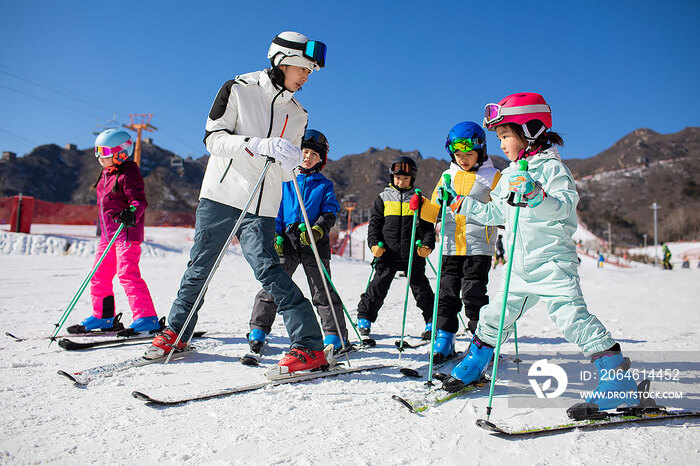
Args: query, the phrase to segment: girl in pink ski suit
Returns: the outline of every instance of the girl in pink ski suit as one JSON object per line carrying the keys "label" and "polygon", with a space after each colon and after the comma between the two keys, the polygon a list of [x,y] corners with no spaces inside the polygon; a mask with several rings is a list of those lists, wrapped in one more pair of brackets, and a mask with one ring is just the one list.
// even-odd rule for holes
{"label": "girl in pink ski suit", "polygon": [[80,324],[88,330],[116,328],[119,324],[114,322],[115,313],[113,279],[117,275],[128,299],[133,315],[133,322],[130,328],[137,332],[155,331],[160,329],[154,305],[148,288],[140,273],[139,264],[141,252],[141,244],[144,238],[144,216],[147,203],[144,188],[144,182],[138,166],[134,161],[128,160],[133,150],[133,144],[130,136],[125,130],[109,129],[100,134],[96,141],[96,155],[103,168],[94,186],[97,195],[98,217],[101,233],[100,241],[96,252],[95,265],[123,222],[124,227],[91,280],[91,293],[93,308],[93,314]]}

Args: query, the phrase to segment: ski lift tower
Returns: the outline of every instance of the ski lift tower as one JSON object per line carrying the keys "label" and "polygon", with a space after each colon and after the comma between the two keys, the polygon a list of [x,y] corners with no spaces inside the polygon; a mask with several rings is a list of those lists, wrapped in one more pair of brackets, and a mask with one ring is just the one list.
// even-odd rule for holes
{"label": "ski lift tower", "polygon": [[158,129],[149,123],[153,115],[152,113],[150,114],[129,114],[130,120],[130,125],[123,125],[125,128],[133,130],[137,133],[137,139],[134,152],[134,160],[140,167],[141,155],[141,137],[144,130],[152,132]]}
{"label": "ski lift tower", "polygon": [[344,206],[348,213],[347,228],[347,233],[346,235],[348,239],[349,250],[349,254],[352,259],[352,240],[351,236],[352,228],[351,220],[352,212],[357,206],[357,202],[348,202],[350,201],[344,203]]}

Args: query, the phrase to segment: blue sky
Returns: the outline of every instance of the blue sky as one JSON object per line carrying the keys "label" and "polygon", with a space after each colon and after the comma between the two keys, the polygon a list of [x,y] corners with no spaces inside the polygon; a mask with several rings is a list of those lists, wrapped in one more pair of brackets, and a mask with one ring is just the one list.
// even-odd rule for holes
{"label": "blue sky", "polygon": [[[0,0],[0,149],[25,154],[38,144],[73,142],[81,148],[91,147],[97,118],[104,123],[115,113],[121,123],[127,122],[129,113],[153,113],[154,143],[181,155],[197,157],[206,153],[202,141],[206,116],[220,85],[236,75],[265,68],[268,44],[279,31],[294,30],[328,44],[327,67],[315,73],[297,97],[310,114],[309,126],[325,132],[331,144],[331,159],[385,145],[404,150],[420,150],[424,157],[446,157],[443,141],[451,126],[463,120],[482,121],[483,106],[514,92],[529,91],[543,93],[553,110],[554,128],[565,137],[564,158],[586,158],[597,154],[634,129],[646,127],[665,134],[700,124],[699,28],[700,1],[591,1],[587,2],[489,1],[320,2],[180,1],[43,1]],[[495,134],[488,134],[489,152],[501,155]]]}

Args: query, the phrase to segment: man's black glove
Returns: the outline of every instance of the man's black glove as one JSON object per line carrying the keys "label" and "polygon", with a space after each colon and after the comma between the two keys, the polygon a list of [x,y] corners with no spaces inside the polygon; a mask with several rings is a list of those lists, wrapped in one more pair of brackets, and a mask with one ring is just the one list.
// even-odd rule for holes
{"label": "man's black glove", "polygon": [[136,226],[136,217],[135,213],[131,210],[130,206],[119,213],[115,218],[115,222],[124,224],[124,228],[130,228]]}

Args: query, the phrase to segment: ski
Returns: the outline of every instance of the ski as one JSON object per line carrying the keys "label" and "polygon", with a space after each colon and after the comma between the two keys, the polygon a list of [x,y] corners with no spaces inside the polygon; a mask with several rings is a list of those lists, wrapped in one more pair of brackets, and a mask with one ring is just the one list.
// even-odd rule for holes
{"label": "ski", "polygon": [[[99,378],[109,377],[117,373],[133,368],[148,365],[165,361],[167,355],[160,358],[152,359],[147,359],[141,356],[116,363],[112,363],[77,372],[69,372],[60,370],[56,373],[67,378],[75,384],[79,386],[86,386],[92,381]],[[222,343],[217,342],[204,342],[196,347],[190,346],[173,354],[170,360],[180,359],[198,351],[203,349],[212,347]]]}
{"label": "ski", "polygon": [[158,399],[150,396],[142,392],[136,391],[132,392],[132,396],[151,405],[162,406],[168,406],[177,405],[194,401],[199,401],[227,397],[237,394],[244,393],[279,385],[295,383],[317,379],[365,371],[370,371],[384,368],[393,367],[388,364],[374,364],[376,365],[361,366],[346,368],[340,365],[333,366],[329,369],[325,371],[314,371],[289,374],[283,378],[261,382],[233,388],[229,388],[207,393],[182,398],[170,399]]}
{"label": "ski", "polygon": [[395,342],[395,346],[401,351],[404,349],[414,349],[426,345],[430,343],[430,340],[422,340],[422,339],[417,343],[410,343],[405,339],[404,338],[403,345],[403,349],[401,346],[401,340],[396,340]]}
{"label": "ski", "polygon": [[[254,366],[258,366],[264,351],[268,344],[266,339],[259,348],[259,351],[254,351],[252,347],[244,356],[240,357],[239,362],[244,365],[253,367]],[[248,335],[245,336],[248,337]]]}
{"label": "ski", "polygon": [[249,352],[240,358],[240,363],[247,366],[258,366],[261,358],[261,355],[253,352]]}
{"label": "ski", "polygon": [[[403,341],[403,349],[401,346],[401,339],[395,341],[395,345],[401,352],[405,349],[413,349],[421,347],[426,345],[430,343],[430,339],[425,340],[420,337],[408,337],[414,340],[418,340],[418,343],[408,343],[406,336]],[[455,337],[462,336],[467,334],[466,329],[463,331],[455,333]]]}
{"label": "ski", "polygon": [[624,425],[651,422],[660,422],[678,419],[696,418],[700,417],[700,411],[667,411],[661,408],[649,411],[637,413],[623,409],[616,412],[604,412],[607,416],[602,419],[590,419],[570,422],[570,423],[521,429],[513,429],[506,426],[499,426],[482,418],[476,421],[477,425],[497,436],[508,437],[522,437],[544,435],[571,431],[576,429],[587,430],[618,427]]}
{"label": "ski", "polygon": [[451,393],[439,388],[434,388],[425,393],[424,396],[416,400],[409,400],[397,395],[392,395],[392,398],[414,413],[420,413],[425,411],[432,407],[438,406],[450,400],[474,391],[487,385],[490,381],[483,376],[479,381],[467,385],[459,391]]}
{"label": "ski", "polygon": [[[124,337],[112,339],[86,342],[76,342],[66,338],[62,338],[58,340],[58,345],[62,348],[68,351],[73,351],[80,350],[103,347],[115,347],[131,345],[144,344],[153,340],[154,336],[152,334],[147,336],[142,336]],[[207,332],[203,331],[198,331],[193,333],[193,338],[200,338]]]}
{"label": "ski", "polygon": [[[433,371],[434,373],[443,367],[448,364],[454,363],[458,363],[466,356],[467,352],[459,352],[454,355],[441,363],[437,364],[433,364]],[[413,378],[421,378],[422,376],[418,369],[415,369],[407,367],[403,367],[398,370],[403,375]],[[419,369],[425,369],[429,367],[429,363],[420,367]]]}

